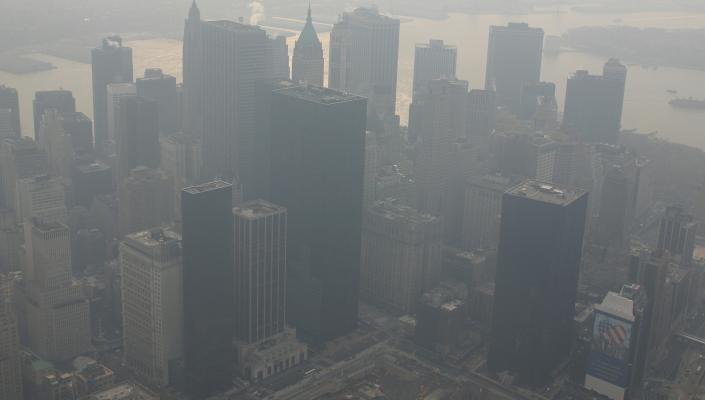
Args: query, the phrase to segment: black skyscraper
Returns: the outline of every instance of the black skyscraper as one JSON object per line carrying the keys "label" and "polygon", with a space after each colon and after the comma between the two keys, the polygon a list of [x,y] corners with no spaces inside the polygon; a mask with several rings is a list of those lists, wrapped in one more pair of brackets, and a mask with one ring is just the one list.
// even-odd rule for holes
{"label": "black skyscraper", "polygon": [[139,166],[145,166],[156,169],[160,164],[160,149],[158,127],[158,107],[156,101],[137,96],[130,96],[121,100],[116,141],[117,148],[118,176],[120,180],[128,176],[132,169]]}
{"label": "black skyscraper", "polygon": [[231,354],[233,331],[233,282],[234,245],[232,207],[232,185],[221,181],[216,181],[184,189],[182,195],[183,296],[184,314],[184,360],[185,390],[195,399],[201,399],[218,390],[228,387],[232,379],[231,370]]}
{"label": "black skyscraper", "polygon": [[96,48],[91,51],[92,69],[92,79],[95,133],[95,143],[97,148],[102,151],[108,136],[107,113],[107,85],[110,83],[129,83],[133,81],[132,49],[127,47],[122,47],[122,39],[118,37],[110,37],[103,40],[102,45]]}
{"label": "black skyscraper", "polygon": [[498,103],[509,107],[513,110],[518,110],[522,87],[526,84],[539,82],[541,69],[544,31],[539,28],[530,28],[528,24],[522,23],[510,23],[506,26],[494,26],[490,27],[485,85],[487,89],[496,91]]}
{"label": "black skyscraper", "polygon": [[551,373],[568,355],[572,338],[573,321],[587,205],[587,193],[580,191],[574,191],[535,181],[528,180],[503,195],[501,230],[499,246],[494,307],[488,365],[491,371],[498,372],[507,370],[517,373],[520,383],[536,386],[546,385]]}
{"label": "black skyscraper", "polygon": [[0,84],[0,109],[6,109],[10,110],[13,130],[17,137],[21,135],[19,102],[17,90]]}
{"label": "black skyscraper", "polygon": [[76,112],[76,103],[71,91],[65,90],[55,90],[51,91],[40,91],[35,93],[35,97],[33,101],[34,123],[34,130],[35,140],[40,144],[42,140],[41,138],[40,125],[45,110],[50,109],[55,109],[61,114],[73,113]]}
{"label": "black skyscraper", "polygon": [[567,83],[563,122],[565,130],[570,134],[589,142],[601,142],[613,144],[617,143],[620,130],[627,71],[626,67],[621,64],[617,60],[611,59],[604,66],[603,75],[592,75],[583,70],[577,71],[569,78]]}
{"label": "black skyscraper", "polygon": [[179,128],[177,89],[176,78],[170,75],[164,74],[161,69],[146,69],[144,77],[136,79],[136,87],[137,95],[157,101],[159,118],[159,132],[166,135],[177,132]]}
{"label": "black skyscraper", "polygon": [[272,94],[271,155],[271,200],[288,209],[288,245],[289,277],[287,294],[288,298],[288,319],[299,331],[318,341],[330,339],[349,332],[356,327],[360,260],[365,128],[366,122],[366,102],[364,98],[321,88],[300,86],[276,91]]}
{"label": "black skyscraper", "polygon": [[91,152],[93,149],[94,142],[93,133],[93,122],[83,113],[79,112],[63,113],[62,123],[63,130],[70,136],[71,143],[71,147],[75,154],[79,155]]}

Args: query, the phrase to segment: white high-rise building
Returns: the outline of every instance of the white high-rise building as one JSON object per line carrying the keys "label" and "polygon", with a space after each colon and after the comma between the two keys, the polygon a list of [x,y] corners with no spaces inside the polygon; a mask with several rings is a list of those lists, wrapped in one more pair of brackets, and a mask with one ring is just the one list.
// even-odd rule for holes
{"label": "white high-rise building", "polygon": [[167,228],[156,228],[127,235],[120,246],[120,261],[122,278],[123,326],[124,355],[126,365],[138,376],[151,385],[161,387],[169,385],[170,370],[174,365],[174,361],[183,356],[183,321],[181,239],[178,234]]}
{"label": "white high-rise building", "polygon": [[424,91],[431,80],[444,78],[449,79],[456,77],[457,54],[457,48],[454,46],[446,45],[443,40],[430,40],[429,43],[417,44],[415,48],[415,52],[413,82],[413,100]]}
{"label": "white high-rise building", "polygon": [[130,83],[112,83],[107,85],[107,130],[108,140],[114,145],[116,141],[120,108],[120,100],[125,97],[132,96],[136,96],[137,92],[136,84]]}
{"label": "white high-rise building", "polygon": [[476,178],[469,181],[466,188],[463,218],[462,238],[463,248],[469,250],[481,248],[488,249],[496,248],[498,244],[501,215],[502,197],[505,191],[511,187],[511,180],[500,176],[489,175]]}
{"label": "white high-rise building", "polygon": [[369,101],[369,110],[375,111],[379,117],[393,117],[396,112],[397,78],[400,20],[380,14],[377,9],[361,7],[351,12],[344,12],[331,31],[329,61],[329,87],[367,97]]}

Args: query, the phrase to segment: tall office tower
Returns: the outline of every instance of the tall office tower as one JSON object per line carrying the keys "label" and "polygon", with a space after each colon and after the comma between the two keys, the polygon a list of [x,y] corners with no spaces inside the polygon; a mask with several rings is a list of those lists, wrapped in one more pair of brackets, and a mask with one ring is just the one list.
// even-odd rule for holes
{"label": "tall office tower", "polygon": [[692,262],[695,245],[695,239],[698,227],[697,223],[692,215],[686,213],[682,207],[670,206],[666,210],[661,220],[660,225],[657,248],[663,250],[667,250],[671,255],[680,257],[683,264],[688,265]]}
{"label": "tall office tower", "polygon": [[91,332],[89,312],[89,301],[84,297],[81,285],[72,281],[71,272],[71,248],[69,227],[57,222],[45,222],[35,219],[25,221],[25,241],[26,259],[24,275],[25,287],[26,314],[30,349],[41,357],[53,362],[64,362],[88,351],[91,345]]}
{"label": "tall office tower", "polygon": [[484,138],[490,136],[494,130],[496,121],[496,92],[489,90],[472,89],[468,94],[467,107],[467,121],[466,125],[467,131],[467,136],[472,139]]}
{"label": "tall office tower", "polygon": [[[239,340],[249,344],[258,342],[284,331],[286,316],[286,247],[287,215],[285,209],[262,200],[257,200],[237,206],[233,209],[234,221],[234,299],[235,337]],[[269,277],[262,282],[259,277]]]}
{"label": "tall office tower", "polygon": [[46,109],[42,116],[39,127],[39,147],[46,152],[50,169],[55,175],[66,178],[70,178],[70,170],[72,165],[77,158],[90,154],[93,148],[92,121],[82,113],[60,113],[55,109]]}
{"label": "tall office tower", "polygon": [[123,47],[121,38],[117,36],[103,38],[101,46],[91,50],[93,101],[95,130],[94,128],[96,146],[101,152],[108,139],[107,100],[107,85],[111,83],[129,83],[133,82],[133,72],[132,49],[128,47]]}
{"label": "tall office tower", "polygon": [[160,146],[159,142],[158,105],[156,101],[137,96],[123,98],[120,102],[120,109],[116,142],[117,148],[117,175],[119,180],[123,179],[128,176],[131,170],[139,166],[143,166],[156,169],[160,164]]}
{"label": "tall office tower", "polygon": [[22,368],[18,326],[17,320],[13,311],[11,289],[12,281],[6,278],[5,275],[0,274],[0,398],[7,400],[23,400],[22,373]]}
{"label": "tall office tower", "polygon": [[365,207],[369,206],[376,198],[376,192],[377,172],[379,164],[379,149],[377,145],[377,138],[375,133],[367,130],[365,138],[365,159],[363,203]]}
{"label": "tall office tower", "polygon": [[47,175],[37,175],[35,176],[21,179],[17,181],[17,193],[15,213],[18,221],[23,222],[25,219],[34,218],[49,222],[66,222],[68,215],[65,196],[65,189],[58,178],[51,177]]}
{"label": "tall office tower", "polygon": [[195,397],[202,398],[216,391],[230,386],[232,378],[231,371],[233,327],[233,285],[234,245],[232,207],[232,186],[222,181],[216,181],[186,188],[182,192],[182,225],[184,332],[184,377],[186,392]]}
{"label": "tall office tower", "polygon": [[547,182],[552,182],[553,174],[555,170],[555,162],[559,148],[558,143],[541,134],[507,133],[495,132],[492,137],[493,156],[492,169],[505,176],[525,178],[534,178]]}
{"label": "tall office tower", "polygon": [[311,13],[311,9],[309,6],[306,22],[295,44],[292,63],[292,80],[298,82],[306,82],[312,85],[323,87],[324,73],[324,62],[322,45],[320,41],[312,21]]}
{"label": "tall office tower", "polygon": [[267,37],[266,46],[266,56],[264,73],[267,79],[291,79],[290,63],[288,47],[285,36],[279,35],[275,37]]}
{"label": "tall office tower", "polygon": [[591,209],[596,213],[595,220],[590,229],[598,244],[605,246],[624,246],[629,244],[629,235],[634,219],[636,201],[638,194],[639,170],[636,158],[619,147],[599,144],[594,147],[592,162],[594,174]]}
{"label": "tall office tower", "polygon": [[425,92],[428,84],[431,80],[444,78],[451,79],[456,77],[457,51],[457,47],[444,44],[443,40],[430,40],[428,44],[417,44],[415,47],[415,53],[412,96],[414,101]]}
{"label": "tall office tower", "polygon": [[176,77],[163,73],[161,69],[146,69],[143,78],[137,78],[135,86],[137,95],[149,99],[156,101],[158,106],[158,116],[159,130],[160,134],[165,135],[177,132],[180,129],[178,113],[177,88]]}
{"label": "tall office tower", "polygon": [[463,216],[462,241],[462,247],[467,250],[480,249],[495,249],[499,243],[499,237],[503,194],[512,186],[511,179],[495,175],[487,175],[469,180],[466,186],[465,195],[465,204]]}
{"label": "tall office tower", "polygon": [[620,293],[608,292],[601,304],[595,305],[595,319],[592,334],[592,347],[585,379],[585,387],[603,395],[612,400],[623,400],[629,398],[634,389],[640,388],[642,373],[640,366],[648,336],[644,319],[647,299],[645,292],[638,284],[624,285]]}
{"label": "tall office tower", "polygon": [[20,115],[19,102],[17,90],[0,84],[0,110],[7,110],[9,116],[10,125],[15,137],[21,136]]}
{"label": "tall office tower", "polygon": [[329,88],[349,92],[369,98],[369,110],[373,110],[383,120],[396,114],[397,77],[400,21],[380,14],[375,8],[359,8],[351,12],[344,12],[338,22],[334,25],[330,35]]}
{"label": "tall office tower", "polygon": [[107,92],[106,97],[107,111],[106,115],[107,123],[107,129],[108,147],[114,147],[118,134],[118,124],[120,112],[120,103],[121,99],[134,96],[136,95],[137,91],[136,85],[132,83],[112,83],[107,85],[106,92]]}
{"label": "tall office tower", "polygon": [[40,129],[40,124],[45,111],[49,109],[54,109],[60,114],[75,113],[76,111],[75,99],[71,91],[65,90],[53,90],[51,91],[39,91],[35,93],[35,97],[33,101],[34,123],[34,137],[37,142],[41,142],[42,141]]}
{"label": "tall office tower", "polygon": [[0,274],[12,272],[20,270],[22,259],[21,254],[22,250],[22,232],[13,210],[6,208],[0,208]]}
{"label": "tall office tower", "polygon": [[439,79],[430,81],[417,110],[420,114],[419,139],[420,139],[419,152],[415,170],[418,192],[418,207],[421,212],[428,213],[437,216],[443,216],[445,196],[449,183],[451,162],[451,156],[456,138],[464,135],[465,100],[467,99],[468,85],[467,81]]}
{"label": "tall office tower", "polygon": [[611,59],[605,66],[603,75],[592,75],[584,70],[578,70],[568,79],[565,102],[563,124],[564,129],[570,134],[587,142],[603,142],[613,144],[617,143],[620,130],[626,79],[626,67],[622,66],[618,61]]}
{"label": "tall office tower", "polygon": [[194,2],[185,26],[183,67],[186,122],[184,131],[200,139],[203,147],[203,177],[209,179],[219,176],[229,180],[236,179],[243,185],[246,197],[250,187],[255,185],[254,178],[256,174],[254,153],[255,131],[255,82],[265,78],[272,68],[266,64],[272,57],[266,32],[258,27],[227,21],[203,21]]}
{"label": "tall office tower", "polygon": [[541,386],[548,383],[551,373],[569,354],[572,340],[573,322],[587,206],[587,193],[529,180],[505,192],[502,202],[502,216],[498,254],[494,307],[488,361],[489,370],[496,372],[508,370],[517,374],[518,382],[532,386]]}
{"label": "tall office tower", "polygon": [[13,121],[13,112],[9,109],[0,109],[0,140],[6,138],[12,138],[17,137],[14,126]]}
{"label": "tall office tower", "polygon": [[352,331],[357,326],[357,314],[364,170],[366,105],[364,98],[323,88],[300,86],[275,91],[272,95],[271,119],[271,200],[288,209],[288,319],[299,331],[318,341],[324,341]]}
{"label": "tall office tower", "polygon": [[553,101],[555,104],[555,84],[551,82],[531,82],[523,85],[520,94],[519,108],[517,113],[519,118],[525,120],[532,119],[541,108],[543,104],[549,101]]}
{"label": "tall office tower", "polygon": [[141,166],[130,171],[130,175],[118,183],[118,222],[120,235],[125,235],[165,224],[172,223],[174,207],[173,201],[173,179],[160,170]]}
{"label": "tall office tower", "polygon": [[0,190],[4,207],[15,209],[17,180],[30,177],[37,175],[48,173],[48,166],[46,154],[42,152],[31,138],[27,137],[20,138],[15,138],[3,139],[0,143]]}
{"label": "tall office tower", "polygon": [[93,122],[83,113],[78,112],[74,113],[68,113],[63,115],[63,129],[65,133],[69,135],[71,147],[75,155],[84,155],[92,152],[94,146],[93,129]]}
{"label": "tall office tower", "polygon": [[428,44],[417,44],[415,48],[414,69],[412,93],[412,102],[410,106],[409,113],[410,118],[409,125],[409,133],[413,141],[418,138],[421,113],[416,111],[419,106],[420,99],[426,94],[427,87],[431,80],[438,79],[452,79],[456,77],[457,52],[457,48],[454,46],[445,45],[442,40],[430,40]]}
{"label": "tall office tower", "polygon": [[363,299],[383,307],[387,307],[403,313],[413,313],[422,294],[440,281],[443,232],[441,220],[428,214],[423,214],[413,208],[399,204],[394,198],[376,202],[367,209],[363,223],[362,259],[360,277],[360,294]]}
{"label": "tall office tower", "polygon": [[177,362],[183,355],[183,323],[181,237],[170,229],[164,228],[156,228],[127,235],[120,245],[121,284],[123,313],[123,345],[125,363],[137,376],[150,385],[156,387],[163,387],[173,383],[174,370]]}
{"label": "tall office tower", "polygon": [[538,83],[540,79],[544,33],[541,28],[531,28],[527,23],[510,23],[506,26],[491,26],[489,36],[486,74],[485,89],[496,91],[498,103],[508,107],[515,112],[518,111],[522,87],[526,84]]}
{"label": "tall office tower", "polygon": [[161,150],[161,169],[173,178],[175,192],[174,201],[175,210],[177,211],[176,215],[180,215],[180,194],[182,189],[195,184],[201,175],[202,157],[201,150],[201,146],[197,139],[189,135],[182,133],[175,133],[168,136],[160,138]]}

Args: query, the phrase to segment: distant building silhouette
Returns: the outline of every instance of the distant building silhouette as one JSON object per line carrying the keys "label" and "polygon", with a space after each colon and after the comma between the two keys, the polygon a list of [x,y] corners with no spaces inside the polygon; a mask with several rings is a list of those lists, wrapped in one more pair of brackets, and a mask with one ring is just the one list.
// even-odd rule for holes
{"label": "distant building silhouette", "polygon": [[587,142],[603,142],[613,144],[617,143],[621,124],[627,69],[615,59],[611,59],[605,64],[603,75],[592,75],[584,70],[577,71],[568,79],[564,111],[563,128],[570,134]]}
{"label": "distant building silhouette", "polygon": [[176,77],[163,73],[161,69],[146,69],[143,78],[136,79],[136,95],[156,101],[158,106],[158,124],[160,134],[166,135],[177,132],[180,128],[179,123],[179,117]]}
{"label": "distant building silhouette", "polygon": [[133,83],[132,49],[128,47],[123,47],[121,37],[109,37],[102,40],[101,46],[94,48],[91,53],[94,119],[95,129],[94,129],[96,148],[102,152],[108,139],[107,104],[107,85],[111,83]]}
{"label": "distant building silhouette", "polygon": [[330,37],[329,74],[329,88],[346,91],[369,98],[369,111],[374,111],[381,119],[394,116],[396,111],[396,100],[400,21],[380,14],[375,8],[362,8],[341,14],[340,20],[333,26]]}
{"label": "distant building silhouette", "polygon": [[35,93],[35,97],[33,101],[34,123],[34,137],[37,142],[41,141],[40,123],[45,110],[50,109],[54,109],[61,114],[68,113],[72,113],[76,112],[75,98],[73,96],[72,92],[67,90],[54,90],[52,91],[39,91]]}
{"label": "distant building silhouette", "polygon": [[160,153],[158,115],[158,105],[156,101],[136,96],[125,97],[120,102],[116,142],[118,171],[117,169],[118,182],[127,177],[132,169],[141,166],[152,168],[158,168],[160,164]]}
{"label": "distant building silhouette", "polygon": [[579,269],[581,261],[587,199],[587,193],[529,180],[506,192],[503,199],[494,306],[488,358],[488,368],[496,373],[508,370],[518,375],[518,382],[532,386],[543,386],[549,382],[552,371],[566,359],[571,349]]}
{"label": "distant building silhouette", "polygon": [[5,400],[23,400],[22,369],[22,362],[19,337],[18,323],[12,302],[12,293],[11,289],[14,283],[11,280],[0,274],[0,326],[3,326],[0,330],[0,362],[0,397]]}
{"label": "distant building silhouette", "polygon": [[312,21],[311,10],[309,6],[306,22],[297,40],[294,48],[292,64],[292,80],[298,82],[306,82],[312,85],[323,86],[324,69],[323,48]]}
{"label": "distant building silhouette", "polygon": [[22,135],[21,134],[19,100],[17,90],[0,84],[0,110],[4,110],[7,116],[9,127],[17,138]]}
{"label": "distant building silhouette", "polygon": [[672,206],[667,208],[661,220],[657,245],[658,249],[667,250],[671,255],[681,257],[680,261],[685,265],[692,263],[695,246],[695,240],[698,228],[698,224],[692,215],[686,213],[684,209],[680,207]]}
{"label": "distant building silhouette", "polygon": [[496,91],[498,103],[508,107],[514,112],[518,111],[522,87],[526,84],[539,82],[541,70],[544,32],[539,28],[531,28],[527,23],[510,23],[506,26],[491,26],[489,36],[485,85],[485,89]]}

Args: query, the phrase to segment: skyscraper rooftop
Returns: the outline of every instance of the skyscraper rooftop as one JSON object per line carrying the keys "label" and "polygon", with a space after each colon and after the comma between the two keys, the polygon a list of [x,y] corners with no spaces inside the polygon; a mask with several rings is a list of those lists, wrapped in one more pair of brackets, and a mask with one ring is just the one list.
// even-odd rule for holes
{"label": "skyscraper rooftop", "polygon": [[527,180],[507,191],[507,193],[516,196],[529,198],[538,201],[559,205],[568,205],[585,194],[585,191],[573,189],[569,189],[551,184],[534,180]]}

